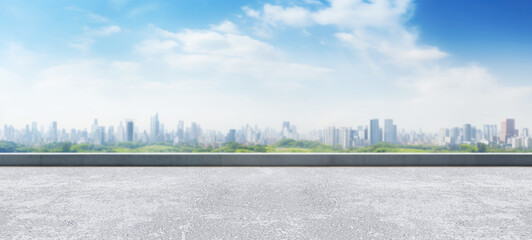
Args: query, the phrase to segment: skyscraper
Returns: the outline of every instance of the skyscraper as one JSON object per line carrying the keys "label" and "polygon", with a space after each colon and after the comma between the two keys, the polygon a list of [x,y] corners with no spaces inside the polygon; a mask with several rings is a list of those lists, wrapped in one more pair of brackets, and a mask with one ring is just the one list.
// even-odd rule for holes
{"label": "skyscraper", "polygon": [[527,128],[523,128],[521,132],[521,136],[524,137],[529,137],[529,129]]}
{"label": "skyscraper", "polygon": [[186,139],[184,139],[185,133],[184,126],[184,122],[183,120],[179,120],[177,127],[177,134],[178,142],[182,142]]}
{"label": "skyscraper", "polygon": [[282,126],[281,133],[281,138],[284,139],[288,138],[297,140],[298,139],[298,135],[296,129],[297,128],[293,125],[291,125],[289,121],[284,121]]}
{"label": "skyscraper", "polygon": [[230,129],[225,139],[225,142],[236,142],[236,129]]}
{"label": "skyscraper", "polygon": [[471,124],[464,124],[463,129],[463,140],[466,142],[471,142],[472,140],[472,129]]}
{"label": "skyscraper", "polygon": [[352,137],[352,132],[351,128],[343,127],[339,129],[339,135],[338,140],[339,138],[339,143],[344,149],[348,148],[352,146],[352,141],[353,135]]}
{"label": "skyscraper", "polygon": [[192,122],[190,127],[187,132],[188,134],[188,141],[195,142],[197,142],[198,141],[200,136],[201,136],[201,129],[200,125],[195,122]]}
{"label": "skyscraper", "polygon": [[126,120],[126,141],[130,141],[128,142],[134,141],[134,122],[131,120]]}
{"label": "skyscraper", "polygon": [[331,126],[324,130],[324,144],[326,144],[331,146],[335,146],[338,142],[338,131],[335,126]]}
{"label": "skyscraper", "polygon": [[58,133],[57,122],[55,121],[53,121],[50,127],[49,140],[51,142],[57,142],[58,138]]}
{"label": "skyscraper", "polygon": [[153,115],[151,118],[150,125],[150,142],[155,142],[159,141],[160,124],[159,121],[158,117],[158,113],[156,113],[154,117]]}
{"label": "skyscraper", "polygon": [[496,142],[497,136],[497,126],[495,125],[484,125],[483,128],[483,138],[487,140],[489,142]]}
{"label": "skyscraper", "polygon": [[396,143],[397,141],[397,130],[396,125],[393,124],[393,120],[391,119],[385,119],[384,122],[384,142],[392,143]]}
{"label": "skyscraper", "polygon": [[284,139],[285,138],[290,138],[288,137],[290,130],[290,122],[288,121],[284,121],[282,125],[281,133],[281,137]]}
{"label": "skyscraper", "polygon": [[513,137],[516,132],[515,125],[515,120],[513,119],[503,119],[501,123],[501,128],[500,141],[504,143],[509,143],[509,141],[508,140]]}
{"label": "skyscraper", "polygon": [[382,131],[379,127],[379,120],[377,119],[372,119],[371,121],[370,119],[369,134],[369,144],[372,145],[382,142]]}

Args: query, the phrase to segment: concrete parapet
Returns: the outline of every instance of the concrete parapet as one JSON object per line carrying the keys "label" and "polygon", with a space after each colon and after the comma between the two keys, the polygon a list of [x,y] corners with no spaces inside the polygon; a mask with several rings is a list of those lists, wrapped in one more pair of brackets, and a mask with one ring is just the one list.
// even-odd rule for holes
{"label": "concrete parapet", "polygon": [[0,166],[532,166],[532,154],[521,153],[400,153],[2,153],[0,157]]}

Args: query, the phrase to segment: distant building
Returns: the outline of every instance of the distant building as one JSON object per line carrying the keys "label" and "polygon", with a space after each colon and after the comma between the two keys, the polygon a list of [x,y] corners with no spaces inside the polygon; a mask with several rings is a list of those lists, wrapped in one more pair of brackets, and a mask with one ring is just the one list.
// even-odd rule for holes
{"label": "distant building", "polygon": [[130,141],[128,142],[134,141],[134,122],[131,120],[126,120],[126,141]]}
{"label": "distant building", "polygon": [[385,119],[384,122],[384,142],[393,143],[393,144],[397,143],[397,126],[393,124],[393,120],[391,119]]}
{"label": "distant building", "polygon": [[158,113],[156,113],[154,117],[153,115],[150,120],[150,134],[149,141],[152,142],[156,142],[160,140],[159,138],[160,134],[160,125],[158,117]]}
{"label": "distant building", "polygon": [[190,128],[187,128],[186,135],[185,133],[185,138],[190,142],[198,142],[199,139],[201,135],[201,129],[200,125],[195,122],[192,122]]}
{"label": "distant building", "polygon": [[297,140],[298,139],[298,135],[295,126],[291,125],[289,121],[284,121],[282,126],[281,133],[281,138],[284,139],[288,138]]}
{"label": "distant building", "polygon": [[352,145],[352,138],[353,140],[352,132],[351,128],[343,127],[341,128],[340,128],[338,133],[339,137],[338,138],[340,146],[345,149],[351,147]]}
{"label": "distant building", "polygon": [[489,142],[496,142],[498,136],[497,129],[497,125],[484,125],[483,128],[483,139],[487,140]]}
{"label": "distant building", "polygon": [[338,143],[338,131],[335,126],[331,126],[324,130],[324,139],[323,143],[327,145],[334,146]]}
{"label": "distant building", "polygon": [[472,141],[472,137],[473,133],[472,132],[472,128],[471,124],[464,124],[463,129],[463,141],[467,142],[471,142]]}
{"label": "distant building", "polygon": [[58,133],[57,122],[55,121],[53,121],[50,127],[49,140],[51,142],[57,142],[58,138]]}
{"label": "distant building", "polygon": [[370,119],[369,134],[369,144],[372,145],[382,142],[382,130],[383,129],[379,128],[379,120],[377,119],[372,119],[371,121]]}
{"label": "distant building", "polygon": [[515,122],[515,120],[513,119],[503,119],[501,123],[501,128],[500,141],[503,143],[509,143],[509,139],[510,139],[516,135]]}
{"label": "distant building", "polygon": [[231,142],[236,142],[236,129],[230,129],[228,133],[225,138],[225,141],[226,143]]}
{"label": "distant building", "polygon": [[184,122],[183,120],[179,120],[177,127],[176,138],[177,136],[178,142],[184,142],[185,140],[185,135]]}

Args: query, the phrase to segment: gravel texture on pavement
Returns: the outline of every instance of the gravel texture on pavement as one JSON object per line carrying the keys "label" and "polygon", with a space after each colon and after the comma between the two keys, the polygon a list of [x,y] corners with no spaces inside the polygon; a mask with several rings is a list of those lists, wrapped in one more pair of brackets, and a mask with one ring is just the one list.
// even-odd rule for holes
{"label": "gravel texture on pavement", "polygon": [[270,167],[2,167],[0,171],[0,239],[405,239],[532,239],[532,168],[506,167]]}

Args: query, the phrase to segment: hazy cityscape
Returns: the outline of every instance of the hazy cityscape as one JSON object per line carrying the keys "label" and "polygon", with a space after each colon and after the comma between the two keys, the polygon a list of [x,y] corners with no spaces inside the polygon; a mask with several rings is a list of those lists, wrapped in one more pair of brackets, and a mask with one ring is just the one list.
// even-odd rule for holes
{"label": "hazy cityscape", "polygon": [[203,147],[218,147],[224,144],[233,142],[245,145],[272,145],[284,139],[303,140],[318,142],[343,149],[367,147],[380,143],[385,143],[405,145],[417,145],[458,146],[463,144],[476,145],[480,143],[505,149],[516,149],[525,150],[532,149],[532,139],[527,128],[517,129],[515,119],[504,119],[498,124],[488,124],[481,126],[474,126],[468,123],[450,128],[443,128],[437,133],[418,130],[408,130],[398,127],[392,119],[371,119],[365,124],[349,126],[333,126],[323,127],[304,133],[299,132],[294,124],[289,121],[284,121],[278,128],[264,127],[248,124],[238,129],[229,129],[225,132],[205,129],[197,122],[186,123],[182,120],[172,124],[165,124],[159,118],[159,113],[151,116],[149,126],[139,126],[132,120],[127,119],[115,125],[106,126],[99,124],[98,119],[94,119],[90,128],[78,129],[65,129],[61,127],[60,122],[54,121],[46,127],[38,122],[32,122],[20,130],[6,123],[0,131],[0,140],[31,146],[62,142],[77,144],[108,145],[123,142],[137,142],[145,144],[174,144],[193,143]]}
{"label": "hazy cityscape", "polygon": [[95,0],[83,1],[61,0],[0,0],[0,239],[334,239],[532,239],[532,37],[532,0],[446,1],[416,0]]}

